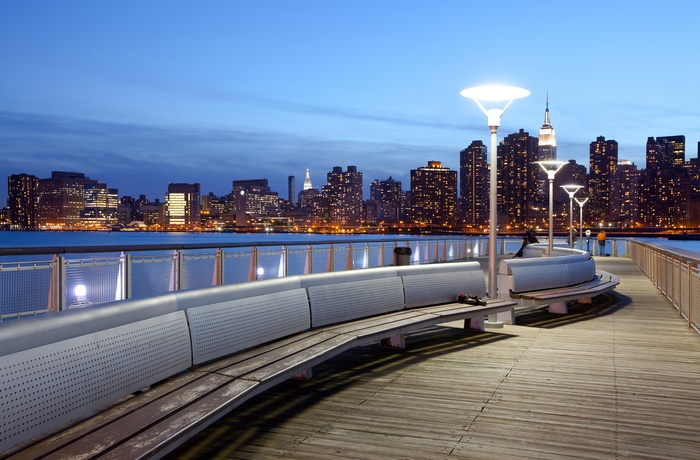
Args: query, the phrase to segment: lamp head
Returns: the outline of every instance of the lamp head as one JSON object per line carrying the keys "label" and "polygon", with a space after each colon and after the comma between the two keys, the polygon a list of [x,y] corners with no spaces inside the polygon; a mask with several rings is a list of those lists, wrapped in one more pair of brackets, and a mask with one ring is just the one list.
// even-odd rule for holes
{"label": "lamp head", "polygon": [[[505,111],[515,99],[526,97],[530,95],[530,91],[522,88],[502,85],[486,85],[482,86],[473,87],[462,90],[460,94],[466,98],[473,99],[488,119],[488,126],[492,127],[496,127],[500,126],[500,118]],[[501,101],[508,101],[503,109],[496,108],[486,109],[481,102],[498,102]]]}
{"label": "lamp head", "polygon": [[565,185],[561,186],[568,194],[570,198],[573,198],[576,192],[584,186],[578,185],[573,184],[571,185]]}
{"label": "lamp head", "polygon": [[566,163],[566,162],[554,160],[546,160],[542,161],[535,162],[542,168],[543,171],[547,173],[548,179],[553,180],[555,175]]}

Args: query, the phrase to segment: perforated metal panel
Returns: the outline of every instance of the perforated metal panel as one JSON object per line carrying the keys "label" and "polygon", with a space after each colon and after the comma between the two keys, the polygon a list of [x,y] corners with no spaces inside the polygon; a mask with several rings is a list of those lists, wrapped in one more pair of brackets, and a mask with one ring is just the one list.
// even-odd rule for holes
{"label": "perforated metal panel", "polygon": [[579,284],[593,280],[596,274],[595,263],[593,259],[588,259],[590,260],[567,264],[569,275],[569,285]]}
{"label": "perforated metal panel", "polygon": [[484,272],[479,268],[475,270],[463,271],[458,272],[407,276],[402,277],[405,291],[406,308],[413,308],[455,301],[459,293],[482,296],[486,296],[486,286]]}
{"label": "perforated metal panel", "polygon": [[177,312],[0,357],[0,452],[55,428],[71,420],[91,412],[135,391],[191,367],[191,352],[185,312]]}
{"label": "perforated metal panel", "polygon": [[555,264],[557,265],[547,265],[541,264],[537,266],[511,266],[510,269],[513,279],[513,292],[517,293],[520,292],[534,291],[559,287],[566,286],[568,281],[568,272],[565,265]]}
{"label": "perforated metal panel", "polygon": [[404,305],[404,294],[401,278],[393,277],[370,280],[311,287],[307,288],[311,307],[312,323],[313,327],[317,327],[403,309]]}
{"label": "perforated metal panel", "polygon": [[187,309],[187,314],[190,324],[192,338],[194,363],[198,364],[305,330],[310,328],[309,304],[305,290],[300,288],[292,290]]}

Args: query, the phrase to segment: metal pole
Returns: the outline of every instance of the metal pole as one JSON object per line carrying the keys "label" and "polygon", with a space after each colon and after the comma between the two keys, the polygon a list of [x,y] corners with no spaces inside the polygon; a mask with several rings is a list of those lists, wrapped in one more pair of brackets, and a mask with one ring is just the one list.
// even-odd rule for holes
{"label": "metal pole", "polygon": [[548,173],[549,177],[549,254],[551,255],[553,248],[553,188],[554,174]]}
{"label": "metal pole", "polygon": [[569,214],[570,220],[569,218],[570,228],[570,248],[572,248],[572,250],[574,246],[573,237],[573,194],[570,194],[570,201]]}
{"label": "metal pole", "polygon": [[582,229],[583,223],[583,205],[579,204],[580,214],[580,219],[579,238],[579,249],[582,250],[582,245],[583,227]]}
{"label": "metal pole", "polygon": [[488,296],[493,299],[496,298],[496,285],[497,279],[496,274],[497,256],[496,258],[497,236],[497,134],[498,126],[490,126],[491,137],[490,180],[490,189],[489,193],[490,207],[489,248],[488,246],[489,258],[489,275]]}

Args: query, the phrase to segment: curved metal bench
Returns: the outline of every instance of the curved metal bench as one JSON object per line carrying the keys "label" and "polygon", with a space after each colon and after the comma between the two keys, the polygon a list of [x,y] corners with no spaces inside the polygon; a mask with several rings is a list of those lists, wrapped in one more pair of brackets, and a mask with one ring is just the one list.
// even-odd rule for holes
{"label": "curved metal bench", "polygon": [[[3,427],[0,451],[12,458],[37,458],[45,456],[120,458],[161,457],[251,397],[293,376],[310,377],[313,366],[353,347],[377,341],[390,346],[406,346],[402,334],[431,325],[464,319],[466,325],[482,328],[484,315],[512,311],[514,301],[492,300],[485,307],[453,303],[458,293],[485,294],[484,274],[477,262],[444,264],[423,268],[387,268],[304,276],[181,292],[130,304],[128,315],[118,310],[122,302],[105,307],[72,312],[70,322],[58,314],[50,320],[74,324],[74,329],[40,339],[38,347],[26,336],[57,323],[28,321],[15,338],[26,337],[19,349],[0,357],[0,376],[7,391],[7,379],[18,362],[30,364],[32,359],[45,359],[55,351],[73,350],[75,363],[69,373],[79,368],[99,377],[107,367],[106,380],[122,380],[120,373],[137,376],[117,389],[101,392],[96,386],[78,390],[74,385],[83,381],[82,370],[72,379],[55,381],[53,385],[64,392],[53,393],[52,408],[67,406],[70,392],[91,398],[93,404],[67,410],[65,418],[54,418],[20,434],[11,434]],[[92,331],[82,335],[79,319],[98,318],[86,330]],[[433,302],[416,294],[426,285],[430,285]],[[7,416],[13,427],[24,409]],[[32,372],[43,375],[48,370],[43,361]],[[127,323],[130,315],[151,316]],[[80,349],[95,350],[96,354],[80,355]],[[112,340],[120,344],[115,348],[106,347]],[[31,387],[25,380],[15,385]]]}

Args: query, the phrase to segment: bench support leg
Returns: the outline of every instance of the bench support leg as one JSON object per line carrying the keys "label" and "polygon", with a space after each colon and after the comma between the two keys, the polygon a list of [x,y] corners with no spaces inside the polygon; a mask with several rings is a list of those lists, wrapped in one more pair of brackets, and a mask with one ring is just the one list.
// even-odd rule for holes
{"label": "bench support leg", "polygon": [[388,338],[382,339],[380,343],[382,347],[401,349],[406,348],[405,343],[405,337],[402,333]]}
{"label": "bench support leg", "polygon": [[484,318],[481,316],[477,316],[479,317],[468,318],[464,320],[464,329],[469,330],[475,330],[484,332],[485,328],[484,323]]}
{"label": "bench support leg", "polygon": [[312,368],[310,368],[293,376],[292,379],[301,380],[307,380],[313,377]]}
{"label": "bench support leg", "polygon": [[568,314],[568,307],[566,302],[557,302],[549,304],[549,311],[550,313],[559,314]]}
{"label": "bench support leg", "polygon": [[515,324],[514,317],[514,310],[512,309],[510,310],[505,312],[501,312],[497,313],[497,320],[504,323],[504,324],[508,324],[510,325]]}
{"label": "bench support leg", "polygon": [[587,298],[583,298],[577,299],[577,302],[583,304],[590,304],[594,301],[591,300],[593,299],[589,297]]}

